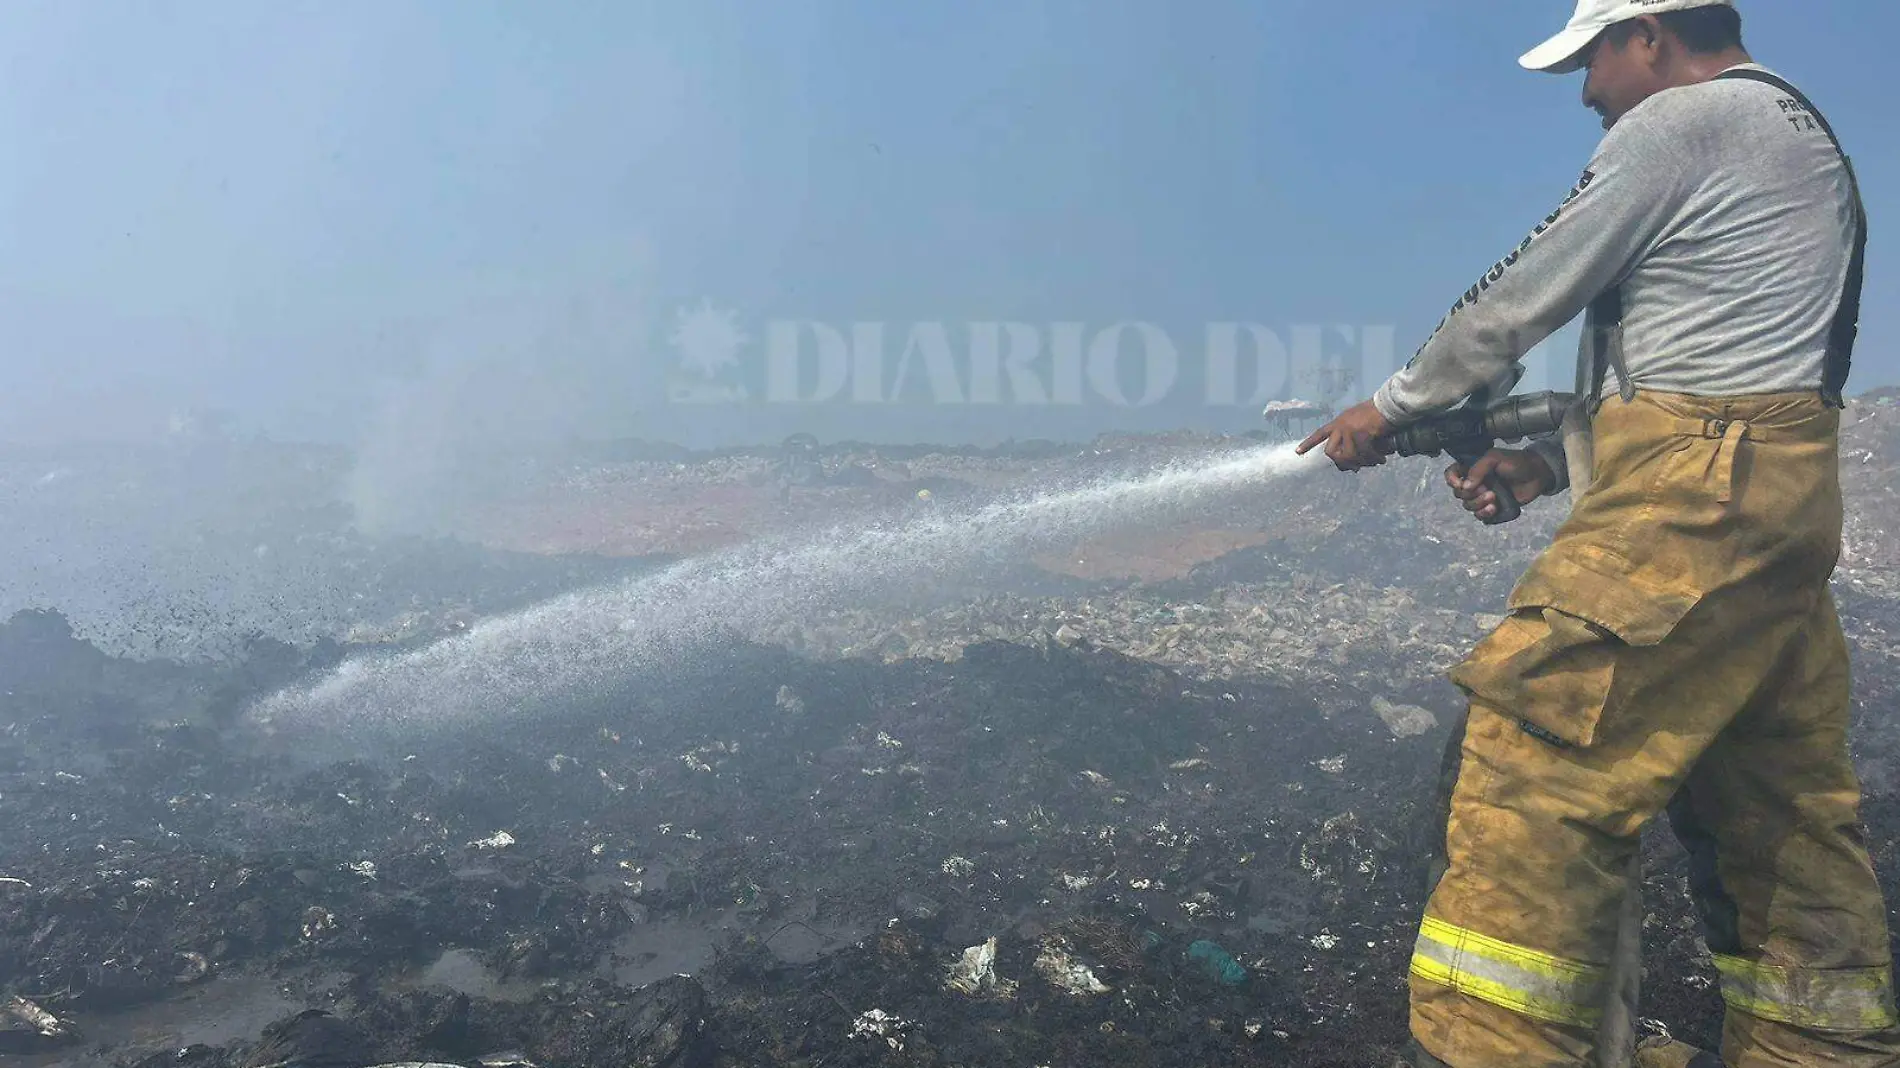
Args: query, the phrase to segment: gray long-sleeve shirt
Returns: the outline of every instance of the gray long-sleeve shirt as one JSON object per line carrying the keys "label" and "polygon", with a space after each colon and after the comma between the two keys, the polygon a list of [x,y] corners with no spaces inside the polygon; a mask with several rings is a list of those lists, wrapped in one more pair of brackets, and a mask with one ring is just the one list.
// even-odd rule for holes
{"label": "gray long-sleeve shirt", "polygon": [[[1449,407],[1480,385],[1502,379],[1529,350],[1582,312],[1597,295],[1620,283],[1623,308],[1622,352],[1634,387],[1708,396],[1820,389],[1831,321],[1842,296],[1858,217],[1847,171],[1825,132],[1785,92],[1760,82],[1731,79],[1666,90],[1647,99],[1616,122],[1561,206],[1463,295],[1410,362],[1377,390],[1372,402],[1395,425]],[[1540,449],[1567,485],[1560,449]],[[1588,359],[1591,330],[1586,326],[1581,364]],[[1613,370],[1604,392],[1618,388]]]}

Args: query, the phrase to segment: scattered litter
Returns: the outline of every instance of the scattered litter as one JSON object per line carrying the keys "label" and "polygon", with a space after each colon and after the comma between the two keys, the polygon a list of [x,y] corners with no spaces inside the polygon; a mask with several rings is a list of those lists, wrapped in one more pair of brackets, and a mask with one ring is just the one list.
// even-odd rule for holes
{"label": "scattered litter", "polygon": [[372,861],[365,860],[342,865],[342,869],[368,880],[375,880],[377,876],[376,866]]}
{"label": "scattered litter", "polygon": [[1091,968],[1074,957],[1067,943],[1056,937],[1044,941],[1034,967],[1039,975],[1056,987],[1076,996],[1108,994],[1111,989],[1097,978]]}
{"label": "scattered litter", "polygon": [[975,862],[960,856],[952,856],[941,863],[941,872],[954,878],[967,878],[974,874],[976,870]]}
{"label": "scattered litter", "polygon": [[1016,982],[1002,978],[995,972],[995,959],[998,941],[993,935],[983,943],[963,950],[960,959],[950,969],[946,985],[950,990],[970,996],[988,996],[1006,998],[1013,996],[1018,986]]}
{"label": "scattered litter", "polygon": [[1343,755],[1332,757],[1324,758],[1314,762],[1314,766],[1329,774],[1340,774],[1344,769],[1347,758]]}
{"label": "scattered litter", "polygon": [[790,715],[800,715],[804,713],[806,707],[803,699],[787,685],[782,685],[778,688],[775,698],[775,707],[780,711]]}
{"label": "scattered litter", "polygon": [[1196,757],[1173,762],[1168,766],[1171,771],[1182,771],[1191,770],[1208,766],[1208,760]]}
{"label": "scattered litter", "polygon": [[469,842],[469,847],[487,850],[499,850],[508,848],[516,844],[516,839],[511,833],[505,830],[501,830],[488,837]]}
{"label": "scattered litter", "polygon": [[1205,915],[1217,911],[1217,902],[1213,894],[1207,891],[1201,891],[1180,903],[1180,908],[1191,918],[1199,918]]}
{"label": "scattered litter", "polygon": [[1105,775],[1093,770],[1084,770],[1079,774],[1085,779],[1092,784],[1097,785],[1107,785],[1112,781]]}
{"label": "scattered litter", "polygon": [[1337,947],[1340,940],[1338,936],[1334,935],[1327,929],[1323,929],[1320,933],[1310,938],[1310,944],[1314,947],[1323,951],[1329,951]]}
{"label": "scattered litter", "polygon": [[884,731],[879,731],[876,736],[875,742],[879,747],[889,749],[903,748],[903,743],[894,738]]}
{"label": "scattered litter", "polygon": [[305,910],[301,931],[305,940],[312,940],[322,933],[335,929],[336,921],[333,913],[318,906],[312,906]]}
{"label": "scattered litter", "polygon": [[0,1049],[12,1052],[26,1052],[37,1046],[55,1043],[77,1037],[62,1021],[36,1004],[22,997],[14,996],[0,1001]]}
{"label": "scattered litter", "polygon": [[1196,965],[1198,972],[1223,985],[1239,985],[1247,980],[1247,970],[1226,950],[1214,942],[1205,939],[1192,942],[1187,951],[1187,958]]}
{"label": "scattered litter", "polygon": [[1395,737],[1406,738],[1424,734],[1437,726],[1437,719],[1432,712],[1420,706],[1392,702],[1376,695],[1372,700],[1373,709]]}
{"label": "scattered litter", "polygon": [[1092,877],[1074,875],[1065,873],[1060,876],[1060,882],[1064,889],[1072,893],[1083,891],[1094,885],[1095,881]]}
{"label": "scattered litter", "polygon": [[739,744],[718,741],[710,744],[698,747],[682,755],[681,760],[689,767],[698,772],[711,772],[721,765],[725,756],[738,754]]}
{"label": "scattered litter", "polygon": [[880,1038],[893,1050],[901,1052],[904,1048],[903,1035],[914,1027],[913,1023],[875,1008],[862,1014],[854,1020],[851,1038]]}
{"label": "scattered litter", "polygon": [[571,756],[557,753],[547,760],[546,764],[550,771],[558,774],[570,767],[578,765],[579,761]]}
{"label": "scattered litter", "polygon": [[180,984],[187,985],[200,981],[208,975],[210,970],[210,963],[204,955],[193,951],[188,951],[178,954],[184,964],[183,968],[174,976],[174,980]]}

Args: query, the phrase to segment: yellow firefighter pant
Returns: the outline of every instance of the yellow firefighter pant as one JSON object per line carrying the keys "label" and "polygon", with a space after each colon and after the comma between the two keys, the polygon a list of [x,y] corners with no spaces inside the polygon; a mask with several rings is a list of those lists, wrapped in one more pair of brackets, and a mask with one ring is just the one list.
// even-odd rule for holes
{"label": "yellow firefighter pant", "polygon": [[1420,1048],[1454,1068],[1594,1066],[1627,875],[1644,827],[1667,808],[1694,861],[1692,882],[1727,1009],[1722,1054],[1729,1066],[1900,1065],[1885,906],[1858,827],[1859,786],[1849,760],[1849,657],[1827,584],[1838,557],[1842,517],[1837,454],[1838,413],[1810,393],[1711,399],[1644,391],[1628,402],[1612,396],[1595,416],[1592,484],[1511,595],[1508,616],[1451,674],[1470,699],[1446,816],[1443,869],[1427,904],[1411,966],[1411,1029]]}

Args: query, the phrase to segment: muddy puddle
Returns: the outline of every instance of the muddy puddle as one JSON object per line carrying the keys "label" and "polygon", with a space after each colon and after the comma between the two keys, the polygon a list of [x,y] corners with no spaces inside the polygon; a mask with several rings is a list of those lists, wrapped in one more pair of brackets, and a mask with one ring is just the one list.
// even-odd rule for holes
{"label": "muddy puddle", "polygon": [[284,981],[265,975],[229,976],[215,978],[158,1002],[118,1011],[95,1014],[76,1012],[62,1019],[80,1035],[80,1041],[55,1052],[0,1057],[7,1068],[96,1068],[132,1053],[182,1049],[194,1045],[219,1046],[254,1039],[269,1023],[310,1006],[332,1002],[346,979],[338,975]]}

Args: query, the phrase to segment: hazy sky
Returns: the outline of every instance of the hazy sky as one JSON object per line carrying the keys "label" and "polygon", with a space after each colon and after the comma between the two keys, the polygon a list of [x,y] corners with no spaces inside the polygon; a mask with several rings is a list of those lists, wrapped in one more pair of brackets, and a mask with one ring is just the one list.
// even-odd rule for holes
{"label": "hazy sky", "polygon": [[[775,440],[787,433],[940,440],[1073,435],[1113,426],[1244,428],[1258,406],[1206,403],[1204,323],[1255,322],[1295,349],[1300,324],[1351,326],[1327,345],[1412,351],[1460,292],[1562,198],[1602,133],[1578,100],[1581,80],[1523,73],[1514,59],[1568,18],[1565,0],[1428,3],[1243,0],[638,3],[8,1],[0,14],[0,441],[145,432],[185,405],[222,407],[275,436],[344,439],[412,423],[428,432],[635,435],[696,441]],[[969,323],[1082,324],[1085,338],[1120,320],[1152,323],[1177,345],[1182,379],[1155,405],[1118,407],[1087,377],[1077,404],[958,404],[918,393],[922,362],[902,403],[851,401],[859,370],[831,404],[761,400],[773,321],[887,325],[891,367],[916,322],[943,323],[958,375],[976,376]],[[1888,56],[1900,9],[1887,0],[1744,1],[1750,48],[1813,95],[1854,152],[1876,227],[1900,197]],[[753,404],[681,404],[667,395],[685,354],[727,351],[698,333],[675,345],[676,313],[705,303],[746,334],[726,375],[747,381]],[[1900,381],[1900,281],[1877,228],[1854,390]],[[819,390],[819,347],[808,331],[806,392]]]}

